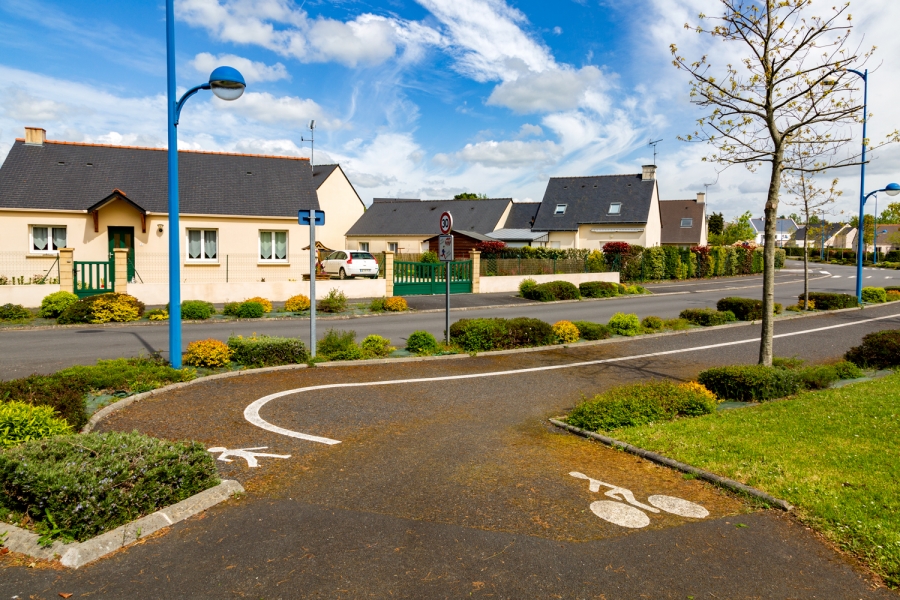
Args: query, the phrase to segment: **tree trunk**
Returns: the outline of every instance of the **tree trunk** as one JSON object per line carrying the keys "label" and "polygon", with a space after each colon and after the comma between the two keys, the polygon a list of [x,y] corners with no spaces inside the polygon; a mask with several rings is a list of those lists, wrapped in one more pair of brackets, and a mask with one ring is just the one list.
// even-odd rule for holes
{"label": "tree trunk", "polygon": [[764,270],[762,318],[762,327],[759,357],[759,364],[771,366],[773,357],[774,317],[775,266],[775,245],[777,212],[782,170],[783,149],[779,148],[775,151],[775,156],[773,161],[767,200],[765,208]]}
{"label": "tree trunk", "polygon": [[808,273],[808,236],[809,228],[807,225],[807,235],[806,237],[807,243],[804,244],[804,307],[803,305],[804,310],[809,310],[809,304]]}

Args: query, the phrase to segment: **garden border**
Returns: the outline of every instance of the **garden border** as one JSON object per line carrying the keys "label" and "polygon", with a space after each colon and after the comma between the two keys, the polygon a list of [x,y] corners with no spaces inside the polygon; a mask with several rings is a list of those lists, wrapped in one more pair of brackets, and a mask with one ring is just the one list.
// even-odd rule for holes
{"label": "garden border", "polygon": [[193,495],[186,499],[82,542],[63,543],[58,540],[48,547],[43,547],[38,543],[39,535],[30,531],[0,521],[0,529],[5,529],[9,535],[2,545],[11,551],[21,553],[38,559],[51,560],[58,559],[63,566],[77,569],[122,548],[133,544],[147,536],[197,514],[239,493],[244,493],[244,488],[236,480],[222,480],[218,485]]}
{"label": "garden border", "polygon": [[783,500],[774,497],[767,493],[742,483],[687,464],[606,436],[570,425],[556,418],[552,418],[548,421],[558,427],[587,438],[596,440],[611,447],[639,456],[652,462],[694,475],[699,478],[724,488],[752,496],[774,506],[790,512],[794,507]]}

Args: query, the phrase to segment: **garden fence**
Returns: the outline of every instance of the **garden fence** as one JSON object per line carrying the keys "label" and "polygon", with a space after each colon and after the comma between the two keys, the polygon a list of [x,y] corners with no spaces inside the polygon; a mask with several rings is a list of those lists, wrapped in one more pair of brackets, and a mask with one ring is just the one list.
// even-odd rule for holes
{"label": "garden fence", "polygon": [[59,266],[58,257],[54,255],[40,256],[27,256],[22,252],[0,252],[0,285],[15,285],[50,284],[59,283]]}

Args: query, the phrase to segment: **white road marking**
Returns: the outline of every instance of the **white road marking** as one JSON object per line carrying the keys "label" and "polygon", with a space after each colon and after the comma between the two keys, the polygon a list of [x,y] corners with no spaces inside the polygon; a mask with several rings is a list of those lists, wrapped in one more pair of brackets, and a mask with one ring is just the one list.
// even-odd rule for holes
{"label": "white road marking", "polygon": [[840,278],[843,276],[838,275],[834,275],[836,276],[832,276],[831,278]]}
{"label": "white road marking", "polygon": [[865,277],[866,279],[870,279],[873,277],[870,275]]}
{"label": "white road marking", "polygon": [[[272,400],[290,395],[320,390],[405,384],[484,378],[577,368],[602,364],[607,364],[695,351],[700,351],[758,342],[760,338],[754,337],[749,339],[705,345],[688,348],[564,364],[471,374],[391,380],[329,384],[292,389],[268,395],[253,402],[245,408],[244,417],[250,423],[265,430],[294,438],[331,445],[340,443],[341,441],[293,431],[269,423],[260,417],[259,412],[266,404]],[[900,317],[900,313],[857,321],[774,335],[775,339],[795,336],[859,325],[865,323]]]}
{"label": "white road marking", "polygon": [[634,529],[645,527],[651,522],[647,514],[636,508],[629,505],[611,501],[596,501],[590,504],[590,510],[597,516],[607,521],[620,526]]}
{"label": "white road marking", "polygon": [[706,518],[709,514],[707,509],[700,505],[680,498],[663,495],[654,495],[647,498],[650,504],[667,512],[685,517],[696,518]]}
{"label": "white road marking", "polygon": [[218,460],[225,462],[232,462],[231,456],[244,459],[248,462],[248,467],[253,468],[259,467],[257,457],[263,457],[285,459],[290,458],[291,455],[281,455],[253,452],[256,450],[265,450],[267,447],[259,447],[238,449],[230,450],[223,447],[215,447],[207,449],[209,452],[218,453],[222,453],[218,456]]}

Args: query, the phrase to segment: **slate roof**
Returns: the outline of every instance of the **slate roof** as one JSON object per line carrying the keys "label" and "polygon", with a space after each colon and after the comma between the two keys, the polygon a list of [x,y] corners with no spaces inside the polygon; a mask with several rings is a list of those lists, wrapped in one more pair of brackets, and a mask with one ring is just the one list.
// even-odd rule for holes
{"label": "slate roof", "polygon": [[[776,219],[776,230],[785,233],[790,232],[798,228],[797,224],[790,217],[785,219]],[[764,218],[754,218],[750,220],[757,233],[763,233],[765,221]]]}
{"label": "slate roof", "polygon": [[[848,225],[839,223],[834,223],[826,225],[825,236],[826,242],[846,228],[852,229]],[[800,241],[805,241],[807,227],[805,226],[800,228],[792,235],[791,240]],[[822,230],[818,224],[812,225],[816,237],[820,239],[822,235]]]}
{"label": "slate roof", "polygon": [[509,198],[474,200],[429,200],[407,199],[384,199],[376,198],[368,209],[346,233],[347,237],[360,236],[419,236],[428,237],[440,233],[439,218],[442,212],[450,211],[454,221],[453,230],[487,234],[503,224],[500,221],[508,205],[513,201]]}
{"label": "slate roof", "polygon": [[[642,174],[633,174],[578,177],[557,177],[549,180],[533,229],[537,231],[577,231],[580,224],[591,224],[648,223],[653,191],[657,180],[642,181]],[[621,202],[621,212],[616,215],[608,215],[609,204],[613,202]],[[556,204],[567,204],[565,215],[554,215]]]}
{"label": "slate roof", "polygon": [[[167,213],[167,153],[161,149],[48,141],[41,145],[25,144],[23,140],[17,139],[0,169],[0,209],[13,208],[84,211],[118,189],[145,212]],[[187,214],[265,216],[296,216],[298,209],[319,209],[309,160],[286,157],[190,151],[179,151],[179,181],[180,213]]]}
{"label": "slate roof", "polygon": [[540,202],[514,202],[506,221],[502,226],[505,229],[521,229],[530,230],[534,219],[535,219],[541,204]]}
{"label": "slate roof", "polygon": [[[661,244],[700,244],[702,235],[702,230],[705,218],[705,203],[698,202],[694,199],[687,200],[667,200],[659,202],[659,209],[662,228],[661,233]],[[681,227],[682,218],[692,218],[692,227]]]}
{"label": "slate roof", "polygon": [[[458,230],[454,229],[452,233],[455,235],[460,235],[468,237],[478,242],[492,242],[497,241],[495,238],[484,235],[474,231],[470,231]],[[440,234],[430,237],[423,241],[429,241],[438,237]]]}

